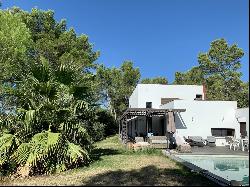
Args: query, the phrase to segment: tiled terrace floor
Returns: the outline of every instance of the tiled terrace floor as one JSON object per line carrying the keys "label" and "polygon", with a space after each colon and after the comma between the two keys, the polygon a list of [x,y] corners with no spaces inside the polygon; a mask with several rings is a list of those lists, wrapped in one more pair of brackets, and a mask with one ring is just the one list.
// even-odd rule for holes
{"label": "tiled terrace floor", "polygon": [[228,146],[221,146],[211,147],[207,146],[201,147],[193,146],[195,147],[191,147],[192,153],[176,153],[179,154],[183,154],[188,155],[186,154],[197,155],[236,155],[249,156],[249,152],[248,151],[236,150],[230,150]]}

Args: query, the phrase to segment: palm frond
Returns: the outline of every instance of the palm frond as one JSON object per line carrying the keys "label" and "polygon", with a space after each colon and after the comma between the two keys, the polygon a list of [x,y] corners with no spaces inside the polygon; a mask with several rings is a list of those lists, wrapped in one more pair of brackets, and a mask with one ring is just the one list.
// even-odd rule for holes
{"label": "palm frond", "polygon": [[57,164],[56,167],[56,173],[59,173],[66,170],[67,168],[65,164],[66,163],[60,163],[62,164]]}
{"label": "palm frond", "polygon": [[89,157],[87,151],[85,150],[80,146],[73,143],[67,142],[67,157],[69,161],[70,164],[73,164],[79,161],[85,161],[89,159]]}
{"label": "palm frond", "polygon": [[54,133],[46,131],[46,132],[39,133],[33,136],[30,142],[21,144],[15,153],[14,156],[16,159],[17,163],[22,164],[20,163],[31,166],[36,167],[38,162],[40,162],[48,157],[53,154],[56,154],[58,150],[58,146],[61,140],[61,134],[59,133]]}
{"label": "palm frond", "polygon": [[10,134],[4,134],[4,135],[0,137],[0,152],[2,153],[7,151],[5,150],[8,150],[11,146],[14,139],[14,135]]}
{"label": "palm frond", "polygon": [[22,108],[18,108],[17,113],[18,111],[18,116],[19,122],[18,120],[20,127],[19,126],[20,130],[20,131],[16,133],[20,135],[23,134],[27,135],[28,134],[33,134],[34,132],[33,133],[33,128],[32,128],[37,114],[36,110],[26,110]]}
{"label": "palm frond", "polygon": [[29,143],[22,143],[14,153],[12,156],[12,160],[13,159],[19,164],[24,165],[26,162],[30,154],[32,147],[33,146]]}
{"label": "palm frond", "polygon": [[61,134],[59,133],[54,133],[46,131],[46,132],[36,134],[33,138],[32,137],[31,143],[34,144],[34,148],[31,153],[30,157],[28,158],[27,163],[32,165],[35,166],[36,166],[36,162],[49,156],[57,151],[57,147],[61,140]]}
{"label": "palm frond", "polygon": [[70,142],[76,143],[82,146],[84,146],[84,144],[88,145],[92,142],[90,142],[91,138],[88,133],[86,129],[84,127],[82,123],[73,123],[68,122],[61,124],[62,126],[62,132],[67,138]]}
{"label": "palm frond", "polygon": [[89,103],[83,100],[77,100],[75,105],[74,103],[72,107],[73,109],[75,115],[77,110],[78,109],[84,109],[88,110],[89,108]]}
{"label": "palm frond", "polygon": [[36,111],[34,110],[27,110],[25,114],[25,119],[24,120],[27,125],[29,124],[34,120],[35,114]]}
{"label": "palm frond", "polygon": [[0,137],[0,164],[1,166],[4,162],[8,161],[9,158],[11,154],[14,150],[18,143],[17,144],[16,137],[14,135],[10,134],[4,134],[4,135]]}
{"label": "palm frond", "polygon": [[62,139],[61,133],[55,133],[47,132],[47,152],[51,152],[53,153],[57,150],[58,146],[60,143]]}

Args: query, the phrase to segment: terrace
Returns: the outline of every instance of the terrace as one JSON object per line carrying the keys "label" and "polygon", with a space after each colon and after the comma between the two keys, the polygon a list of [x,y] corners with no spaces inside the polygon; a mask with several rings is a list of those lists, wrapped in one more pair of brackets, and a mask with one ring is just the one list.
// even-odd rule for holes
{"label": "terrace", "polygon": [[235,150],[229,149],[229,146],[218,146],[214,147],[206,146],[200,147],[196,146],[192,146],[191,148],[191,152],[189,153],[182,153],[174,152],[176,154],[184,155],[182,154],[189,155],[234,155],[245,156],[249,156],[249,152],[245,151],[240,150],[242,149]]}

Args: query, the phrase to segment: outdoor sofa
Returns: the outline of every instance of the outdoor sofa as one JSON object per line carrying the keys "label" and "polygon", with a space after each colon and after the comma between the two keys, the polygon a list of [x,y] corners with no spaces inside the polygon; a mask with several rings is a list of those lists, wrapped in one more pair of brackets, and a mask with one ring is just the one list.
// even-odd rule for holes
{"label": "outdoor sofa", "polygon": [[144,138],[142,137],[135,137],[133,142],[132,149],[136,150],[141,149],[143,149],[149,147],[149,143],[144,141]]}
{"label": "outdoor sofa", "polygon": [[186,143],[187,141],[190,145],[191,146],[197,146],[202,147],[206,144],[204,144],[205,140],[200,136],[188,136],[187,140],[186,138]]}
{"label": "outdoor sofa", "polygon": [[148,138],[148,142],[150,145],[150,147],[155,148],[165,149],[169,147],[168,146],[169,144],[167,139],[166,136],[151,136]]}
{"label": "outdoor sofa", "polygon": [[144,142],[144,138],[142,137],[135,137],[135,143],[142,142]]}
{"label": "outdoor sofa", "polygon": [[208,146],[213,147],[217,146],[216,145],[216,138],[213,136],[207,136],[207,137],[206,141]]}

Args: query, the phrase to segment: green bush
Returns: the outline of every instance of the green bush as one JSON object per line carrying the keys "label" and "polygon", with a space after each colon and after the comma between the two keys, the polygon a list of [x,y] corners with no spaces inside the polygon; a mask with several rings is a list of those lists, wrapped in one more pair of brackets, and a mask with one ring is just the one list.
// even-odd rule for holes
{"label": "green bush", "polygon": [[102,109],[101,109],[97,112],[98,120],[99,122],[103,124],[104,124],[104,132],[103,132],[105,137],[113,135],[117,133],[118,131],[118,125],[114,118],[114,117],[109,111]]}

